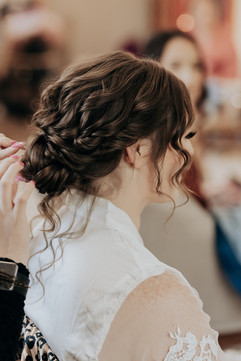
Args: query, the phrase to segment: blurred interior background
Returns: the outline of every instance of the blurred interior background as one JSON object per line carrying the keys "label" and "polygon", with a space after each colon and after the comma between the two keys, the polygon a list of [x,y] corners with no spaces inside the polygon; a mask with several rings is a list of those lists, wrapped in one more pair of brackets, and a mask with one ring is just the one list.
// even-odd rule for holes
{"label": "blurred interior background", "polygon": [[[201,63],[202,86],[205,91],[205,104],[202,108],[194,106],[198,121],[196,126],[198,133],[195,142],[196,153],[193,167],[194,180],[186,182],[191,186],[195,183],[195,194],[189,194],[190,200],[186,205],[177,209],[170,221],[166,224],[167,219],[171,212],[170,205],[151,205],[143,213],[141,232],[147,247],[161,260],[181,270],[188,280],[198,291],[204,303],[204,309],[211,317],[211,324],[220,334],[220,342],[223,347],[240,347],[241,343],[241,40],[241,0],[58,0],[0,0],[0,132],[20,141],[26,140],[29,134],[29,125],[32,113],[37,109],[41,89],[68,64],[90,56],[113,50],[122,49],[141,56],[151,37],[162,32],[177,30],[189,35],[193,38],[198,49],[199,69]],[[178,72],[183,59],[179,59],[186,51],[181,49],[176,55],[176,62],[171,70]],[[191,66],[185,63],[186,70]],[[157,61],[164,61],[161,56]],[[180,78],[185,81],[180,71]]]}

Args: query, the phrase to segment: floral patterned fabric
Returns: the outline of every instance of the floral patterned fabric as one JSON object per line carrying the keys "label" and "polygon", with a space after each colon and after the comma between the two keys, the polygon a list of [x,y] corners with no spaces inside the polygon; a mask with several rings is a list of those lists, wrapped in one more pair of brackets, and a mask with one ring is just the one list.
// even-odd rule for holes
{"label": "floral patterned fabric", "polygon": [[170,347],[169,351],[164,361],[212,361],[217,360],[218,352],[218,348],[217,344],[210,336],[202,337],[201,341],[198,341],[195,335],[194,336],[191,332],[187,332],[185,336],[181,338],[181,331],[179,327],[176,334],[170,333],[170,337],[176,340],[176,344]]}

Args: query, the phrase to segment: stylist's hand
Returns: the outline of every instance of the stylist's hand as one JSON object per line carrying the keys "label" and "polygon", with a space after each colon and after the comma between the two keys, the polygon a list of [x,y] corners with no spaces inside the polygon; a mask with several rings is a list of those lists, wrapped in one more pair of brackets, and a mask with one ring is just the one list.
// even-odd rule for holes
{"label": "stylist's hand", "polygon": [[22,142],[17,142],[5,136],[4,134],[0,133],[0,161],[16,153],[21,149],[24,149],[24,143]]}
{"label": "stylist's hand", "polygon": [[[0,257],[7,257],[17,262],[21,262],[26,264],[29,256],[29,249],[30,231],[26,216],[26,204],[34,188],[34,182],[31,181],[27,183],[22,182],[21,187],[18,187],[17,175],[23,168],[23,163],[19,162],[17,154],[0,161],[0,242]],[[4,159],[3,153],[6,148],[0,150],[0,159]]]}

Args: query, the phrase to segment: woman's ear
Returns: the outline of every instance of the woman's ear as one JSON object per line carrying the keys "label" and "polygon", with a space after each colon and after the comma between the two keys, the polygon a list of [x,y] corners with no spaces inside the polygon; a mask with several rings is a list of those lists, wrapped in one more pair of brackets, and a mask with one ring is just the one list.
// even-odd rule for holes
{"label": "woman's ear", "polygon": [[147,160],[147,155],[149,154],[150,150],[150,141],[146,139],[143,139],[126,148],[124,155],[124,157],[125,161],[135,168],[139,168],[146,164]]}
{"label": "woman's ear", "polygon": [[124,158],[127,163],[134,167],[135,167],[136,159],[137,147],[136,143],[130,146],[125,149]]}

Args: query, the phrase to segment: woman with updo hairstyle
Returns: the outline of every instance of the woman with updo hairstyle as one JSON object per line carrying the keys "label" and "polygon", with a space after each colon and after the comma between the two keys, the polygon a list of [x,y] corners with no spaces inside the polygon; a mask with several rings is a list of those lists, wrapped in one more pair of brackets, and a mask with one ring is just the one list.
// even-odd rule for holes
{"label": "woman with updo hairstyle", "polygon": [[59,360],[98,361],[120,361],[203,360],[208,361],[223,360],[224,355],[217,342],[217,333],[210,328],[208,316],[203,312],[200,300],[183,276],[176,270],[160,262],[145,247],[138,231],[141,213],[146,204],[153,202],[174,202],[180,189],[186,190],[182,183],[182,175],[188,169],[193,150],[190,140],[192,136],[193,112],[189,95],[183,83],[156,62],[148,59],[140,59],[120,51],[107,54],[69,69],[53,84],[44,91],[39,111],[34,116],[35,129],[23,159],[25,166],[21,174],[28,180],[34,180],[42,198],[39,208],[41,218],[32,230],[31,253],[29,268],[33,280],[27,296],[25,311],[41,331]]}

